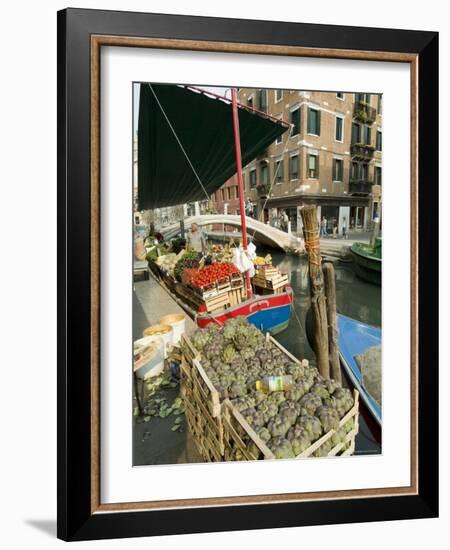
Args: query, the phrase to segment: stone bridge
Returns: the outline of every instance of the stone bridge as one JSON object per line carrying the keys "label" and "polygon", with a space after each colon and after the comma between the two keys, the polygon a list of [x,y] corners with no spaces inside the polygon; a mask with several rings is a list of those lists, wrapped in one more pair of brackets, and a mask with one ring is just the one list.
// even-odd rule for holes
{"label": "stone bridge", "polygon": [[[260,243],[269,247],[285,249],[290,248],[303,250],[304,244],[302,239],[276,228],[262,222],[246,216],[247,233]],[[213,214],[209,215],[190,216],[184,219],[185,227],[187,231],[194,222],[200,226],[206,226],[221,225],[232,226],[241,229],[241,221],[240,216],[236,215]],[[173,238],[180,233],[180,223],[175,223],[160,229],[166,240]],[[232,237],[232,232],[227,234]]]}

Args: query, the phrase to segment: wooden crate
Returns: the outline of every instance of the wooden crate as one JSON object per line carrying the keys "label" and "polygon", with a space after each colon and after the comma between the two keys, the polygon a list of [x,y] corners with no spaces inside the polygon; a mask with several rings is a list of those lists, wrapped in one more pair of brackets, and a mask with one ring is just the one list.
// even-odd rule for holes
{"label": "wooden crate", "polygon": [[[274,454],[260,438],[228,398],[222,403],[223,440],[224,460],[266,460],[275,459]],[[355,447],[355,438],[359,428],[359,392],[354,389],[354,405],[340,421],[338,429],[344,426],[350,419],[354,417],[354,428],[345,436],[344,441],[339,443],[328,452],[326,456],[347,456],[353,454]],[[333,428],[316,441],[307,449],[294,458],[300,459],[309,457],[318,450],[337,432]]]}
{"label": "wooden crate", "polygon": [[211,298],[204,300],[204,303],[208,312],[212,312],[224,309],[230,305],[229,294],[227,290]]}
{"label": "wooden crate", "polygon": [[201,366],[198,353],[193,347],[188,338],[183,336],[181,342],[183,356],[180,368],[180,392],[184,402],[187,424],[199,452],[204,459],[209,462],[223,460],[223,430],[219,394],[212,384]]}
{"label": "wooden crate", "polygon": [[276,290],[285,286],[288,282],[288,277],[285,275],[278,274],[268,278],[264,278],[259,275],[255,275],[253,279],[253,284],[259,287],[274,290]]}
{"label": "wooden crate", "polygon": [[[181,391],[185,402],[188,425],[199,451],[207,461],[226,460],[236,460],[236,454],[240,456],[239,460],[275,459],[274,455],[228,399],[221,401],[219,394],[202,367],[200,354],[193,346],[188,336],[183,335],[181,342],[183,357],[181,368]],[[346,436],[345,440],[337,445],[329,451],[328,456],[338,455],[343,456],[353,454],[355,446],[355,438],[359,428],[359,394],[355,389],[354,394],[354,406],[340,421],[339,428],[343,426],[350,418],[355,417],[354,427]],[[311,455],[333,436],[336,430],[330,430],[296,458],[305,458]],[[307,359],[299,360],[282,346],[276,339],[267,334],[267,338],[283,352],[292,362],[306,367],[310,364]]]}
{"label": "wooden crate", "polygon": [[238,289],[233,289],[229,291],[228,292],[230,306],[234,306],[239,304],[242,303],[242,289],[240,288],[236,288]]}

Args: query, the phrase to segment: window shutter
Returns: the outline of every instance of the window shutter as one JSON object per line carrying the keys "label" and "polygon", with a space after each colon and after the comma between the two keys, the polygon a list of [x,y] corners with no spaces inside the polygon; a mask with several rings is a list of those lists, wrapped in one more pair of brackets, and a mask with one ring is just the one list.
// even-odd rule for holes
{"label": "window shutter", "polygon": [[316,111],[316,115],[317,125],[316,133],[319,137],[320,136],[321,122],[321,111]]}

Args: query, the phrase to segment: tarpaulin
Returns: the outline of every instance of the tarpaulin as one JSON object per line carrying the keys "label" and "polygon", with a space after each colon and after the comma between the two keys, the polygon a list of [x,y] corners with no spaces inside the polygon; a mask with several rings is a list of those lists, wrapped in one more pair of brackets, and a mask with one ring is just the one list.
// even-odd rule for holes
{"label": "tarpaulin", "polygon": [[[236,165],[231,102],[203,94],[186,87],[162,84],[140,84],[138,132],[138,209],[143,210],[207,199],[237,171]],[[238,109],[242,158],[243,167],[264,152],[267,147],[288,129],[287,125],[257,112],[242,107]]]}

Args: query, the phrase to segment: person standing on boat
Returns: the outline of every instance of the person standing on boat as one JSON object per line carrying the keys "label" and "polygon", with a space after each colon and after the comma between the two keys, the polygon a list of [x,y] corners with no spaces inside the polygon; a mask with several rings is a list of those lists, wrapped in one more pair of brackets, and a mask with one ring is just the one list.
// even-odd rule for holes
{"label": "person standing on boat", "polygon": [[200,254],[206,254],[206,240],[203,232],[196,223],[193,223],[190,230],[187,235],[186,242],[186,249],[190,249],[194,250]]}
{"label": "person standing on boat", "polygon": [[342,231],[343,239],[348,239],[347,228],[347,221],[345,216],[343,219],[342,227]]}

